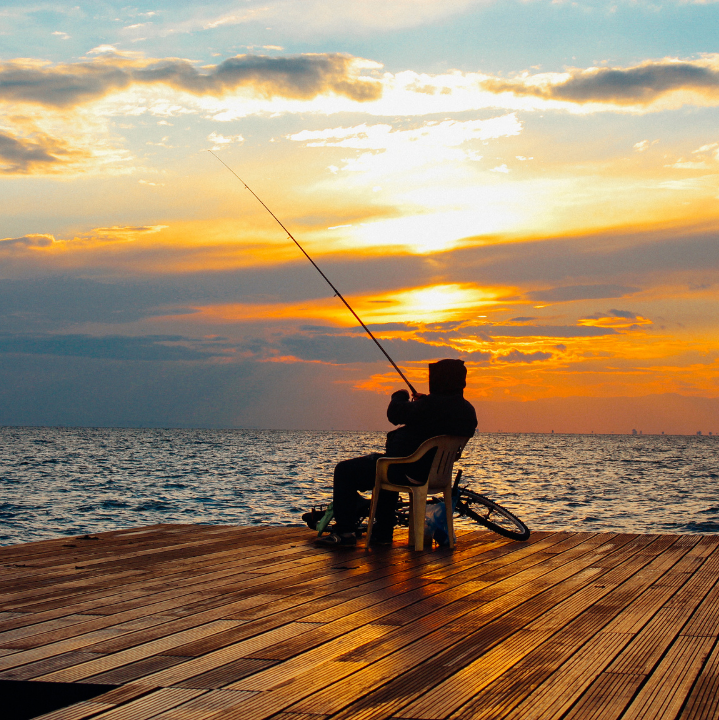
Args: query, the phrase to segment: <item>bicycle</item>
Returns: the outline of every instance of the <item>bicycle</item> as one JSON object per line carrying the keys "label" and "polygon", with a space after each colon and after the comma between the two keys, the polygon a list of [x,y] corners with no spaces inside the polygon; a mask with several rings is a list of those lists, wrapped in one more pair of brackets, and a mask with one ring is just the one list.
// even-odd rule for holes
{"label": "bicycle", "polygon": [[[501,536],[518,541],[525,541],[530,537],[530,531],[526,524],[511,512],[489,498],[468,488],[459,486],[463,470],[458,470],[453,486],[453,495],[456,499],[454,510],[455,516],[469,518]],[[301,517],[310,528],[317,531],[319,536],[323,534],[334,516],[332,503],[315,507]],[[409,500],[400,500],[396,509],[397,525],[409,528]],[[361,523],[368,518],[369,510],[369,501],[367,500],[358,508],[359,522],[357,533],[360,537],[366,530],[366,526]],[[428,504],[441,501],[436,498],[429,498]]]}

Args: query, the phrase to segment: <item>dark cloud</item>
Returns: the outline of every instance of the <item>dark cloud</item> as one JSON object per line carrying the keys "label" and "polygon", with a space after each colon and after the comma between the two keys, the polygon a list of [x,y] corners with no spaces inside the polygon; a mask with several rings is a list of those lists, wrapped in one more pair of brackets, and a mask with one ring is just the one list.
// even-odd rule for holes
{"label": "dark cloud", "polygon": [[615,298],[624,297],[639,292],[640,288],[609,284],[607,285],[575,285],[551,288],[544,290],[528,292],[526,296],[529,300],[545,302],[562,302],[589,299]]}
{"label": "dark cloud", "polygon": [[537,319],[537,317],[533,317],[530,316],[526,317],[518,317],[510,318],[510,322],[530,322]]}
{"label": "dark cloud", "polygon": [[[358,363],[381,362],[385,359],[380,351],[369,338],[365,337],[329,334],[298,334],[284,335],[278,342],[278,346],[281,351],[303,360],[316,360],[333,363]],[[489,359],[491,354],[482,352],[468,353],[459,353],[449,345],[432,345],[416,340],[392,339],[384,339],[380,342],[390,356],[397,362],[408,361],[426,361],[461,355],[463,359],[481,362]]]}
{"label": "dark cloud", "polygon": [[15,248],[44,247],[51,246],[54,240],[52,236],[39,234],[28,235],[17,238],[10,238],[0,239],[0,249],[7,248]]}
{"label": "dark cloud", "polygon": [[[480,337],[485,336],[490,338],[497,337],[540,337],[561,338],[584,337],[593,337],[616,334],[616,331],[610,328],[602,328],[590,326],[573,326],[513,325],[482,325],[474,330]],[[463,335],[469,335],[471,325],[461,331]]]}
{"label": "dark cloud", "polygon": [[[343,367],[304,363],[297,364],[241,361],[231,363],[106,361],[83,357],[0,354],[0,425],[123,426],[135,427],[294,428],[365,430],[389,429],[385,414],[387,397],[371,392],[356,390]],[[376,446],[381,447],[384,436],[378,435]]]}
{"label": "dark cloud", "polygon": [[521,363],[531,363],[546,360],[552,358],[552,353],[538,351],[531,353],[525,353],[515,349],[512,349],[509,353],[502,355],[495,355],[492,362]]}
{"label": "dark cloud", "polygon": [[[134,337],[126,336],[107,336],[99,337],[87,335],[16,334],[0,333],[0,353],[11,354],[66,356],[111,360],[176,361],[180,360],[189,361],[205,360],[222,354],[223,346],[213,349],[213,343],[199,342],[182,336],[164,335]],[[170,343],[180,343],[195,345],[194,348]]]}
{"label": "dark cloud", "polygon": [[[398,278],[409,287],[445,281],[485,286],[606,288],[619,277],[616,287],[628,288],[687,281],[711,285],[719,270],[719,232],[692,232],[673,229],[669,231],[628,234],[595,235],[489,245],[438,254],[430,258],[415,256],[380,258],[333,257],[322,260],[322,268],[351,302],[355,294],[384,293],[397,287]],[[196,312],[196,308],[213,304],[295,302],[326,297],[331,293],[313,268],[304,261],[218,272],[169,273],[132,277],[124,267],[118,270],[105,261],[99,268],[83,267],[77,274],[90,275],[99,269],[107,280],[101,282],[84,277],[48,275],[53,266],[31,248],[52,242],[49,236],[31,235],[0,241],[0,256],[4,274],[21,273],[26,278],[0,280],[0,331],[42,331],[68,329],[83,322],[124,323],[155,316]],[[569,337],[613,332],[610,328],[577,328],[570,326],[543,326],[532,320],[528,325],[477,324],[472,327],[478,335]],[[422,331],[437,332],[436,338],[443,339],[463,325],[455,321],[423,325]],[[372,323],[372,331],[417,331],[417,323]],[[347,313],[347,326],[339,332],[363,333]],[[332,334],[328,328],[311,326],[317,332]],[[169,266],[174,250],[166,248]]]}
{"label": "dark cloud", "polygon": [[638,320],[642,317],[631,311],[624,311],[615,309],[611,309],[607,312],[598,312],[588,316],[585,319],[620,318],[630,320]]}
{"label": "dark cloud", "polygon": [[[57,330],[88,322],[111,324],[126,323],[152,316],[194,313],[192,308],[177,308],[178,294],[177,289],[164,287],[158,282],[103,283],[88,279],[59,276],[46,278],[34,278],[22,280],[0,280],[0,330],[10,331],[29,330]],[[49,244],[46,236],[30,236],[0,241],[0,248],[7,242],[8,247]],[[176,307],[166,307],[172,303]]]}
{"label": "dark cloud", "polygon": [[693,90],[719,95],[719,72],[699,63],[681,62],[649,62],[636,67],[626,68],[605,68],[573,71],[570,78],[560,84],[540,86],[527,84],[521,80],[515,81],[489,80],[482,84],[484,88],[493,92],[511,92],[516,95],[530,95],[555,100],[560,100],[579,103],[594,102],[618,104],[649,104],[665,94],[679,90]]}
{"label": "dark cloud", "polygon": [[244,55],[230,58],[202,73],[186,60],[169,59],[143,65],[115,56],[99,60],[55,67],[28,67],[14,62],[0,66],[0,99],[62,107],[75,105],[101,97],[110,92],[124,89],[133,84],[162,84],[198,95],[222,95],[242,87],[250,87],[262,96],[307,99],[329,92],[348,97],[359,102],[377,99],[382,93],[381,83],[358,79],[354,73],[354,58],[345,54],[310,54],[287,57]]}
{"label": "dark cloud", "polygon": [[0,132],[0,173],[7,174],[26,174],[38,169],[46,170],[52,166],[86,155],[82,151],[68,149],[66,144],[59,140],[46,135],[36,135],[32,138],[14,137],[7,133]]}
{"label": "dark cloud", "polygon": [[637,314],[630,311],[625,311],[614,309],[610,309],[608,313],[610,317],[615,317],[633,320],[640,318]]}
{"label": "dark cloud", "polygon": [[673,281],[688,273],[695,284],[703,279],[701,272],[714,279],[719,266],[719,230],[670,229],[634,233],[611,233],[491,245],[464,249],[434,257],[436,278],[439,274],[456,282],[472,282],[482,285],[508,285],[523,286],[550,283],[556,287],[567,282],[574,286],[583,281],[590,287],[596,282],[607,281],[603,287],[617,286],[629,288],[649,283],[655,286],[660,277]]}

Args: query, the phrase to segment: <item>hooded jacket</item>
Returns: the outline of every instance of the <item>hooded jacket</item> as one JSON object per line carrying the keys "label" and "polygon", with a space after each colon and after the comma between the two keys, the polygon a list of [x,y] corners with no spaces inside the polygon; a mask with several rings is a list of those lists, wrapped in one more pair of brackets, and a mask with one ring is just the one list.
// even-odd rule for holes
{"label": "hooded jacket", "polygon": [[[386,434],[386,455],[392,457],[405,457],[411,454],[427,439],[440,435],[455,435],[470,437],[474,435],[477,425],[477,418],[474,408],[463,396],[463,389],[466,384],[466,370],[461,360],[443,360],[429,365],[429,394],[410,401],[409,393],[403,389],[392,394],[386,417],[392,424],[402,426]],[[406,474],[418,481],[425,481],[435,452],[431,452],[415,464],[404,466]]]}

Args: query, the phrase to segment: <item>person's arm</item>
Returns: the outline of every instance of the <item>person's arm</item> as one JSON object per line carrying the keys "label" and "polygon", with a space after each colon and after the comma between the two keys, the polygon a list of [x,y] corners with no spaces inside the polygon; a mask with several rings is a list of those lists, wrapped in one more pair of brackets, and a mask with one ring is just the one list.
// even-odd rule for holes
{"label": "person's arm", "polygon": [[403,389],[392,394],[390,403],[387,409],[387,419],[394,425],[399,425],[406,424],[413,421],[424,409],[424,404],[423,399],[425,395],[417,395],[415,399],[411,401],[408,391]]}

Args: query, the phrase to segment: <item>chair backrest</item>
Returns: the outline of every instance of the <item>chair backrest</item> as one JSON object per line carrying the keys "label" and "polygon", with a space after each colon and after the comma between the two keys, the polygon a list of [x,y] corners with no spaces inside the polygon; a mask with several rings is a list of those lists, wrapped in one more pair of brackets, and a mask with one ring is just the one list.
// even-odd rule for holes
{"label": "chair backrest", "polygon": [[415,452],[422,455],[433,448],[437,448],[428,477],[428,490],[443,488],[452,483],[452,471],[454,462],[459,458],[464,447],[469,439],[469,437],[444,435],[428,439]]}

